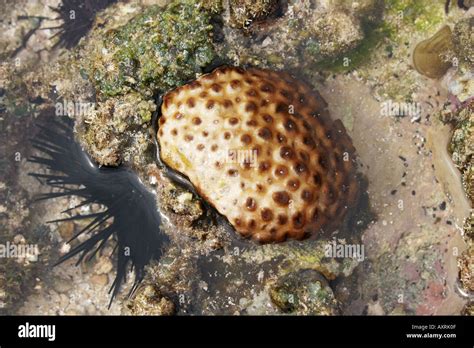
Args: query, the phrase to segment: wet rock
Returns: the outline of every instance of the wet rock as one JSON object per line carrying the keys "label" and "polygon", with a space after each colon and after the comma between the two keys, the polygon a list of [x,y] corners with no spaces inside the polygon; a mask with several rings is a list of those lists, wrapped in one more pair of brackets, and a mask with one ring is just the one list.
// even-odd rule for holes
{"label": "wet rock", "polygon": [[459,277],[463,288],[469,291],[474,292],[474,246],[472,243],[467,251],[466,250],[458,260],[458,265],[460,272]]}
{"label": "wet rock", "polygon": [[226,37],[225,47],[221,50],[236,64],[247,64],[275,68],[283,68],[314,69],[342,59],[362,43],[366,32],[361,28],[380,20],[383,7],[380,1],[364,1],[357,5],[346,2],[342,3],[307,1],[286,1],[283,7],[280,3],[275,11],[263,21],[254,23],[245,31],[225,29]]}
{"label": "wet rock", "polygon": [[237,28],[243,28],[247,27],[253,23],[251,22],[258,22],[263,20],[267,17],[275,13],[278,9],[280,5],[281,0],[230,0],[230,24]]}
{"label": "wet rock", "polygon": [[103,256],[105,257],[101,257],[93,267],[94,273],[97,275],[105,275],[109,273],[113,269],[113,265],[109,257]]}
{"label": "wet rock", "polygon": [[161,294],[158,289],[151,285],[145,285],[138,290],[137,294],[133,300],[127,305],[132,315],[173,315],[175,312],[175,306],[173,302],[169,299]]}
{"label": "wet rock", "polygon": [[453,135],[450,143],[449,148],[453,161],[462,174],[462,179],[464,188],[467,195],[474,205],[474,101],[471,101],[467,106],[454,112],[449,116],[455,125]]}
{"label": "wet rock", "polygon": [[90,277],[90,282],[94,285],[100,287],[105,287],[108,283],[108,276],[105,274],[99,274],[101,275],[95,274]]}
{"label": "wet rock", "polygon": [[75,227],[74,223],[70,221],[66,221],[61,223],[58,228],[58,231],[62,238],[66,241],[70,240],[73,236]]}
{"label": "wet rock", "polygon": [[[309,59],[316,59],[307,55],[310,54],[319,55],[323,58],[337,57],[355,48],[361,41],[364,37],[360,23],[355,17],[342,11],[333,10],[323,15],[313,16],[312,20],[313,26],[309,29],[311,33],[307,48],[305,52]],[[311,41],[314,37],[316,41]]]}
{"label": "wet rock", "polygon": [[280,308],[283,313],[310,315],[334,315],[339,313],[338,303],[334,296],[334,294],[328,283],[320,273],[312,270],[302,270],[302,271],[291,273],[279,279],[275,285],[270,289],[270,295],[273,302],[276,306]]}
{"label": "wet rock", "polygon": [[99,103],[95,109],[90,109],[88,113],[83,117],[83,125],[80,127],[79,136],[83,139],[86,149],[95,161],[100,165],[117,166],[123,161],[130,162],[136,159],[136,164],[143,163],[143,156],[139,155],[146,151],[150,143],[150,140],[145,132],[146,124],[151,118],[152,113],[157,108],[153,101],[145,99],[137,93],[128,93],[127,95],[119,97],[109,98],[104,103]]}
{"label": "wet rock", "polygon": [[54,290],[55,290],[59,293],[65,293],[71,290],[73,286],[73,283],[68,279],[57,279],[54,284]]}
{"label": "wet rock", "polygon": [[471,68],[474,63],[474,36],[473,31],[474,21],[474,17],[463,19],[455,24],[453,32],[453,37],[454,49],[461,63],[465,62],[471,65]]}

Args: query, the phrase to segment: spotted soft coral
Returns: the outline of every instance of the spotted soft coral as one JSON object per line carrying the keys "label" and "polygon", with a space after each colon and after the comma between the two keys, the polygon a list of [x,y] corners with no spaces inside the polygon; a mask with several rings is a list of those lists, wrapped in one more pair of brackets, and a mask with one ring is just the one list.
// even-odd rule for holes
{"label": "spotted soft coral", "polygon": [[324,99],[306,84],[285,73],[266,70],[222,67],[165,95],[161,111],[158,134],[161,158],[167,165],[188,177],[200,195],[228,219],[238,233],[261,242],[281,242],[288,238],[302,239],[321,230],[336,227],[356,198],[358,189],[355,164],[355,149],[341,121],[331,121]]}

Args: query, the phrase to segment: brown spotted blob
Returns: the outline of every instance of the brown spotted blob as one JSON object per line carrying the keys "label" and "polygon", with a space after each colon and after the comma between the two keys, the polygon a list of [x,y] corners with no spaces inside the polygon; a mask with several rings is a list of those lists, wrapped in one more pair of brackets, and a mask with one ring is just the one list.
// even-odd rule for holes
{"label": "brown spotted blob", "polygon": [[[340,224],[348,209],[354,205],[358,190],[355,161],[355,149],[341,122],[331,120],[324,99],[309,86],[286,73],[257,69],[245,70],[233,67],[221,67],[191,83],[178,88],[164,96],[161,115],[167,122],[160,122],[158,136],[161,159],[170,167],[186,175],[199,193],[223,215],[227,218],[239,234],[263,243],[284,241],[289,238],[300,239],[316,234],[324,228],[335,228]],[[233,151],[234,156],[239,151],[254,151],[253,162],[246,157],[245,163],[230,162],[221,157],[227,151]]]}

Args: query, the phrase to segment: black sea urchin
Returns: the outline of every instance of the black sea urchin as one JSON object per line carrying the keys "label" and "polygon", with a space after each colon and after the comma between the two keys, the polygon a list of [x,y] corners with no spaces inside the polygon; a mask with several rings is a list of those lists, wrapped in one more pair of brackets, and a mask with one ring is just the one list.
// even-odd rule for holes
{"label": "black sea urchin", "polygon": [[40,126],[40,132],[32,142],[34,147],[46,156],[31,156],[30,161],[45,166],[50,173],[29,173],[54,190],[50,192],[42,194],[36,199],[40,200],[76,196],[83,200],[80,204],[63,212],[70,212],[81,206],[93,203],[100,204],[106,208],[101,212],[85,215],[78,214],[51,222],[91,219],[90,223],[67,242],[70,242],[85,233],[92,235],[89,239],[79,244],[58,260],[58,264],[80,253],[77,265],[85,258],[91,258],[102,248],[111,237],[116,236],[117,266],[117,273],[111,288],[111,302],[117,294],[125,278],[130,264],[135,273],[135,279],[130,296],[143,279],[145,266],[153,259],[159,259],[162,254],[162,247],[169,239],[160,229],[161,218],[153,194],[148,191],[132,171],[124,167],[114,168],[96,166],[90,159],[74,139],[73,123],[70,119],[56,120]]}

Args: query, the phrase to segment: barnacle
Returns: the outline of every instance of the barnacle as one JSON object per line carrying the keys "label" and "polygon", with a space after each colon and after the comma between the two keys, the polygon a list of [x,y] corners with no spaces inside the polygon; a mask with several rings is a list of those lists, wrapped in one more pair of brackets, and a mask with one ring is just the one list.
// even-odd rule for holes
{"label": "barnacle", "polygon": [[170,167],[188,177],[200,195],[214,206],[218,212],[225,216],[240,235],[264,242],[280,242],[289,238],[302,239],[321,230],[334,228],[342,219],[348,209],[356,200],[358,185],[355,173],[355,149],[341,122],[330,120],[324,99],[306,84],[285,73],[266,70],[223,67],[173,91],[164,96],[158,134],[161,158]]}

